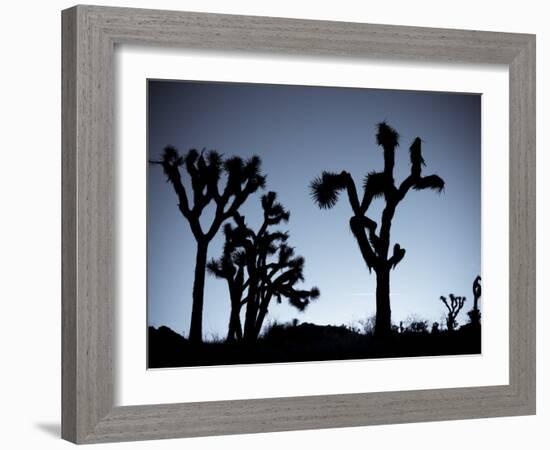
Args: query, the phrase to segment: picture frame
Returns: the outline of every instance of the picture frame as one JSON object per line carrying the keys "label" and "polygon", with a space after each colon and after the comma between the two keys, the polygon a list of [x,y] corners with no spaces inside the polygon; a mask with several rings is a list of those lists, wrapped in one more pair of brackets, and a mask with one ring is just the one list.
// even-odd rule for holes
{"label": "picture frame", "polygon": [[[266,432],[534,414],[536,409],[535,312],[535,39],[534,35],[320,21],[76,5],[62,13],[62,437],[76,444]],[[320,56],[507,65],[509,72],[509,160],[510,256],[509,305],[509,385],[349,394],[127,406],[114,406],[113,335],[115,264],[113,256],[115,199],[114,195],[113,56],[117,44],[143,44],[170,47]]]}

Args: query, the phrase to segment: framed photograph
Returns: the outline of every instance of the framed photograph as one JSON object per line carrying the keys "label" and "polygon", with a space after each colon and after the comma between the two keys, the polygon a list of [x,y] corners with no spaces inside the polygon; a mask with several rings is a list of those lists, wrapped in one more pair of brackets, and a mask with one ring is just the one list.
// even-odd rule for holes
{"label": "framed photograph", "polygon": [[63,10],[63,332],[62,435],[66,440],[82,443],[202,436],[530,414],[535,414],[535,39],[533,35],[86,6]]}
{"label": "framed photograph", "polygon": [[[481,182],[481,95],[353,88],[156,80],[148,80],[148,130],[149,134],[147,283],[149,368],[466,354],[481,354]],[[421,136],[409,136],[410,148],[401,165],[399,147],[405,136],[380,118],[391,117],[394,123],[422,128]],[[212,142],[217,150],[193,149],[192,140]],[[440,175],[426,173],[428,155],[432,155]],[[451,285],[473,295],[469,302],[466,296],[446,292]],[[422,191],[433,191],[440,196],[431,198]],[[349,206],[337,208],[340,197]],[[247,155],[241,148],[259,149]],[[397,265],[405,275],[398,278]],[[427,151],[427,142],[437,150]]]}

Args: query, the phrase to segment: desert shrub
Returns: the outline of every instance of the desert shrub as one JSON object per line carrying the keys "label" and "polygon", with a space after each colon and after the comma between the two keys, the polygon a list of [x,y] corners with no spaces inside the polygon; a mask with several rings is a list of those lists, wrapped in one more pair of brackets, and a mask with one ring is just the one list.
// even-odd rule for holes
{"label": "desert shrub", "polygon": [[359,333],[368,336],[374,335],[375,331],[376,315],[372,315],[366,318],[358,320],[355,324],[354,329]]}
{"label": "desert shrub", "polygon": [[402,332],[415,333],[428,333],[429,321],[422,319],[415,315],[412,315],[407,317],[405,321],[401,323],[400,327]]}

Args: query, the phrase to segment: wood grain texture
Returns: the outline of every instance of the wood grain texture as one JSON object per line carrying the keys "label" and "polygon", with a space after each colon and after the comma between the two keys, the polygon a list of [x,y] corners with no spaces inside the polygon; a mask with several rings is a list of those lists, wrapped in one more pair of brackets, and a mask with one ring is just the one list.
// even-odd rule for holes
{"label": "wood grain texture", "polygon": [[77,259],[76,254],[76,212],[77,208],[76,197],[76,99],[76,62],[77,58],[76,47],[76,10],[72,9],[62,15],[62,35],[64,36],[62,44],[62,198],[62,406],[62,436],[72,441],[76,440],[76,344],[76,311],[77,305],[76,276]]}
{"label": "wood grain texture", "polygon": [[536,304],[536,203],[536,120],[535,39],[532,39],[519,53],[509,65],[510,79],[510,193],[510,218],[509,222],[510,268],[509,290],[510,294],[510,384],[518,389],[518,396],[534,410],[536,401],[536,348],[535,344],[536,328],[535,308]]}
{"label": "wood grain texture", "polygon": [[[535,39],[533,35],[380,25],[86,6],[78,6],[63,12],[62,28],[63,134],[63,247],[62,315],[63,392],[62,437],[73,442],[86,443],[262,432],[422,421],[531,414],[535,413]],[[322,55],[333,58],[375,58],[446,62],[505,64],[509,67],[510,79],[510,383],[500,386],[232,401],[114,407],[112,358],[114,301],[113,222],[114,211],[113,174],[113,54],[115,44],[121,43],[184,47],[193,49],[292,54],[303,57]]]}

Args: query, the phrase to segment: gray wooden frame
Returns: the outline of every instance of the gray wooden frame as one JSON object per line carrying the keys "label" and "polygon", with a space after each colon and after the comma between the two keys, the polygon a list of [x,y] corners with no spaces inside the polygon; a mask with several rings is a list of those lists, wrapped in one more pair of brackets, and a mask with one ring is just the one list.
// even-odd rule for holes
{"label": "gray wooden frame", "polygon": [[[394,423],[535,414],[535,39],[534,35],[225,15],[88,6],[76,6],[62,12],[62,177],[63,235],[62,260],[62,438],[78,443],[84,443],[279,431]],[[498,386],[280,398],[274,399],[227,401],[114,407],[112,358],[114,274],[113,254],[113,51],[117,43],[135,43],[203,49],[231,50],[357,58],[371,57],[427,61],[505,64],[509,67],[510,95],[510,298],[509,385]]]}

